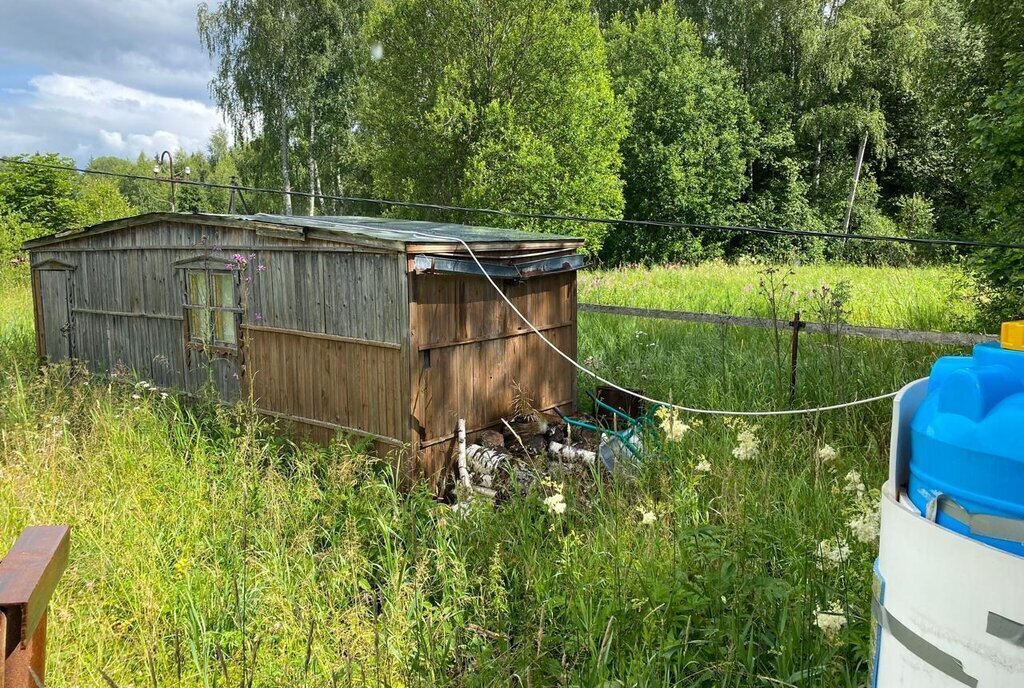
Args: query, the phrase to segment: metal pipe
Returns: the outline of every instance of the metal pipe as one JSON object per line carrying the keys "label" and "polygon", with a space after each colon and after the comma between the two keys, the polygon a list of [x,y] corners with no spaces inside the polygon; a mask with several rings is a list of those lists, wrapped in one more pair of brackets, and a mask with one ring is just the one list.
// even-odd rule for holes
{"label": "metal pipe", "polygon": [[159,174],[162,170],[163,162],[165,155],[168,161],[170,175],[169,175],[171,191],[171,211],[176,213],[176,188],[174,172],[174,163],[172,154],[165,149],[157,158],[157,165],[154,169],[154,174]]}

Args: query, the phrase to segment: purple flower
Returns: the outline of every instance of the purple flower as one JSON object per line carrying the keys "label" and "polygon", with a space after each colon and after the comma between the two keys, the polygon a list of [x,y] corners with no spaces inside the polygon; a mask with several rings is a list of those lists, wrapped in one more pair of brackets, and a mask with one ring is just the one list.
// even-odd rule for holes
{"label": "purple flower", "polygon": [[266,269],[265,266],[266,265],[260,264],[257,267],[257,271],[260,272],[264,271]]}
{"label": "purple flower", "polygon": [[254,315],[255,320],[258,322],[262,322],[263,321],[263,317],[260,312],[256,312]]}

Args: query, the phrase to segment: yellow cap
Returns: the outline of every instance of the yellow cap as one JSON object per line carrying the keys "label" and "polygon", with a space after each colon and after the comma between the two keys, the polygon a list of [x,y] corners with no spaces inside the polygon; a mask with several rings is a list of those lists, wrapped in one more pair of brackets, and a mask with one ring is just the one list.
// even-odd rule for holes
{"label": "yellow cap", "polygon": [[1019,351],[1024,351],[1024,320],[1002,322],[1000,341],[1002,348]]}

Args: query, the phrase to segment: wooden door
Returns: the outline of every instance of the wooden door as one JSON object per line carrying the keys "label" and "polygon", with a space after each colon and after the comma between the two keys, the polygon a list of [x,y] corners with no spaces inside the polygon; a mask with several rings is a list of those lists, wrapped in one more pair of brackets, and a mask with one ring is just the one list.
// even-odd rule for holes
{"label": "wooden door", "polygon": [[74,358],[74,323],[72,305],[71,271],[62,269],[43,269],[37,271],[37,278],[41,318],[40,356],[48,362],[53,363]]}

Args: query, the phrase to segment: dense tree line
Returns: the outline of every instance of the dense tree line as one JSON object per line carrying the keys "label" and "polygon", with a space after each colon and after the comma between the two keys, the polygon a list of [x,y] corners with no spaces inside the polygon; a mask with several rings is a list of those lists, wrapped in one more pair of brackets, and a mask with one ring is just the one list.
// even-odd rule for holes
{"label": "dense tree line", "polygon": [[[246,144],[254,149],[244,173],[278,186],[426,201],[705,223],[748,224],[915,236],[968,236],[984,231],[984,196],[978,193],[979,118],[992,114],[1020,40],[1010,28],[1024,21],[1000,3],[959,0],[678,0],[668,3],[633,0],[556,1],[403,0],[312,3],[301,0],[233,0],[200,12],[200,34],[219,68],[212,90]],[[684,260],[737,251],[820,253],[827,249],[811,242],[788,245],[681,232],[605,238],[599,228],[579,228],[608,260]],[[887,255],[851,255],[846,257],[885,260]],[[897,249],[891,259],[908,258]]]}
{"label": "dense tree line", "polygon": [[[8,260],[15,256],[22,242],[41,235],[133,214],[136,210],[122,195],[116,182],[102,177],[90,177],[55,169],[6,163],[0,165],[0,260]],[[18,157],[23,160],[58,166],[72,166],[75,161],[53,154]]]}
{"label": "dense tree line", "polygon": [[[1024,238],[1024,17],[1018,4],[985,0],[331,0],[229,0],[198,10],[198,35],[217,67],[210,91],[230,122],[233,144],[219,131],[204,154],[179,154],[178,168],[189,165],[195,178],[226,182],[235,174],[248,184],[331,195],[369,196],[515,210],[712,224],[754,225],[912,237]],[[950,253],[900,246],[675,229],[610,228],[606,225],[506,220],[511,225],[583,235],[589,251],[607,262],[693,261],[716,256],[754,255],[767,259],[833,259],[890,263],[951,258]],[[993,310],[1015,312],[1024,302],[1024,276],[1016,252],[972,254],[993,292]],[[315,214],[381,212],[381,208],[285,195],[246,199],[253,210]],[[127,203],[139,210],[167,207],[166,188],[124,179],[116,184]],[[224,211],[227,193],[181,187],[179,207]],[[91,161],[94,168],[150,174],[151,161],[104,158]],[[478,221],[483,219],[433,213],[432,218]]]}

